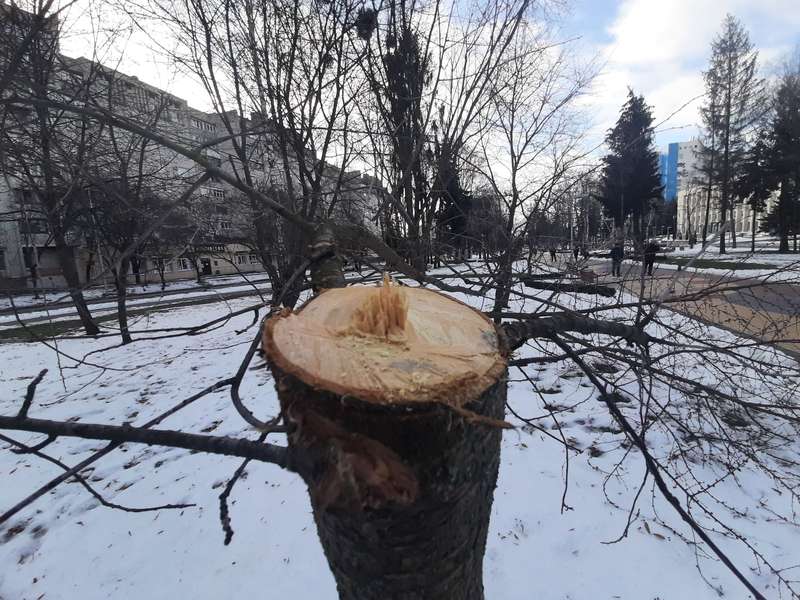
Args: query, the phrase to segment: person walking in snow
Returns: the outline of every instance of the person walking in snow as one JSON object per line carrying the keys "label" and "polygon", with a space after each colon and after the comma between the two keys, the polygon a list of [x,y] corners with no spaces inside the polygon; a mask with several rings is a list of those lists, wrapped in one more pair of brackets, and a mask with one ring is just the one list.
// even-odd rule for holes
{"label": "person walking in snow", "polygon": [[645,248],[644,255],[644,260],[645,268],[647,275],[652,276],[653,274],[653,268],[656,255],[660,250],[660,246],[656,242],[655,240],[650,240],[650,241]]}

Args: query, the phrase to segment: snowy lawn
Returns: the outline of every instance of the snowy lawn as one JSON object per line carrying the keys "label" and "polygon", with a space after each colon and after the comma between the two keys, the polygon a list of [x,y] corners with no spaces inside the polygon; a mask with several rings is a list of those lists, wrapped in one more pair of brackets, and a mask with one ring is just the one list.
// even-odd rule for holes
{"label": "snowy lawn", "polygon": [[[257,284],[244,284],[217,289],[213,287],[204,288],[200,286],[193,288],[187,288],[179,294],[167,293],[141,298],[134,296],[127,300],[126,304],[129,310],[158,304],[164,302],[177,302],[206,299],[211,300],[218,298],[223,294],[234,294],[244,292],[254,292],[254,286],[262,294],[268,295],[270,286],[262,281]],[[28,323],[47,321],[54,322],[76,318],[76,312],[74,306],[59,308],[50,308],[44,307],[40,310],[22,313],[18,316],[23,322]],[[117,301],[113,298],[106,302],[91,303],[90,308],[93,316],[100,317],[117,313]],[[7,327],[15,328],[19,326],[16,314],[10,314],[0,315],[0,329]]]}
{"label": "snowy lawn", "polygon": [[[155,294],[157,298],[160,293],[168,294],[172,292],[185,291],[201,291],[216,287],[245,283],[245,278],[238,274],[221,276],[205,276],[200,284],[193,278],[167,282],[163,291],[159,281],[151,280],[145,283],[137,284],[129,284],[126,289],[128,296],[133,297],[142,294]],[[14,305],[18,307],[45,306],[49,304],[71,301],[69,295],[63,290],[47,290],[35,294],[31,292],[13,295]],[[84,297],[89,301],[101,299],[107,297],[114,297],[115,293],[112,283],[108,283],[104,286],[95,286],[84,290]],[[248,281],[261,285],[267,281],[265,272],[249,272],[244,274]],[[0,299],[0,309],[9,309],[12,305],[7,295],[2,295]]]}
{"label": "snowy lawn", "polygon": [[[718,239],[708,245],[704,252],[700,243],[691,248],[683,241],[669,242],[669,244],[683,244],[682,249],[677,248],[666,255],[670,258],[681,259],[698,259],[724,263],[736,264],[736,270],[721,268],[683,267],[684,270],[718,276],[728,276],[736,278],[758,278],[768,282],[783,282],[796,283],[800,282],[800,253],[778,253],[778,241],[768,236],[757,236],[756,241],[756,252],[751,252],[750,236],[743,237],[739,236],[736,248],[732,248],[729,241],[725,255],[720,255]],[[657,262],[658,268],[678,270],[678,265]],[[767,264],[771,268],[763,268]]]}
{"label": "snowy lawn", "polygon": [[[252,597],[333,600],[336,588],[319,545],[304,484],[298,477],[271,465],[251,464],[230,498],[234,540],[225,548],[219,520],[218,495],[241,460],[128,444],[95,463],[84,475],[108,500],[134,507],[192,502],[196,507],[135,514],[103,507],[76,482],[61,484],[0,528],[0,597],[4,600],[142,598],[150,599]],[[730,573],[693,542],[690,530],[650,486],[642,493],[628,536],[616,543],[646,468],[634,451],[620,469],[614,466],[630,450],[589,383],[570,363],[562,362],[525,367],[535,390],[516,367],[510,371],[509,405],[559,438],[558,425],[574,451],[570,452],[566,510],[562,509],[566,470],[565,445],[507,415],[518,428],[504,433],[500,476],[494,504],[485,564],[486,598],[497,600],[705,599],[750,597]],[[0,412],[14,414],[30,381],[43,367],[51,370],[38,389],[32,416],[98,422],[141,424],[185,398],[235,371],[254,331],[235,333],[249,325],[253,315],[245,314],[201,336],[144,341],[92,355],[80,366],[40,344],[0,344]],[[762,472],[745,465],[734,478],[714,461],[699,457],[693,473],[714,486],[716,498],[739,510],[734,524],[746,539],[779,567],[789,568],[800,563],[800,530],[792,520],[791,497]],[[254,437],[232,407],[226,389],[203,398],[166,420],[160,427]],[[0,441],[0,512],[5,510],[57,475],[60,469],[39,459],[12,454]],[[261,419],[276,414],[277,403],[272,379],[260,361],[255,361],[242,387],[242,397]],[[153,313],[136,324],[138,330],[198,324],[220,315],[221,305],[205,305]],[[716,534],[714,538],[767,596],[778,597],[776,580],[740,543]],[[72,466],[105,444],[99,442],[60,439],[45,451]],[[82,339],[57,341],[58,349],[73,358],[118,342],[110,337],[99,342]],[[673,442],[655,427],[648,437],[654,455],[667,460]],[[698,381],[714,379],[710,367],[687,359],[675,366]],[[688,400],[658,384],[655,395],[679,412]],[[797,443],[774,448],[776,460],[797,458]],[[32,444],[42,437],[7,431],[10,437]],[[518,355],[535,356],[548,349],[531,344]],[[511,310],[542,310],[531,300],[512,306]],[[229,301],[230,311],[249,305],[253,298]],[[633,375],[623,369],[618,374],[632,390]],[[635,421],[640,409],[633,403],[623,409]],[[722,340],[734,339],[722,330],[709,330]],[[776,513],[790,516],[789,522],[774,517]],[[673,316],[676,326],[686,318]]]}

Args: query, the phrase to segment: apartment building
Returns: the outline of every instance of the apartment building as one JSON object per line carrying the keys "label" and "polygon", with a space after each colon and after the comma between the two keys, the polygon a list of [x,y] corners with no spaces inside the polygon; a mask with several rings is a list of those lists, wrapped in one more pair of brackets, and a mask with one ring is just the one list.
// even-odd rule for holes
{"label": "apartment building", "polygon": [[[124,116],[188,148],[202,148],[202,154],[212,164],[224,170],[241,173],[242,167],[225,123],[261,131],[249,139],[248,167],[256,189],[271,190],[285,185],[285,172],[278,153],[277,131],[256,114],[242,120],[236,113],[208,113],[192,108],[186,100],[85,58],[69,58],[57,53],[57,23],[53,24],[49,39],[53,71],[47,83],[49,96],[80,106],[100,107]],[[65,253],[76,270],[81,284],[105,282],[121,250],[78,222],[54,225],[44,210],[37,184],[43,173],[35,154],[22,152],[16,158],[4,151],[0,168],[0,288],[64,288]],[[141,283],[264,270],[263,260],[278,260],[255,251],[252,208],[237,189],[220,180],[210,179],[194,194],[188,206],[176,208],[168,227],[151,235],[131,262],[131,279]],[[158,143],[141,144],[134,133],[104,123],[80,118],[67,118],[49,125],[63,141],[64,153],[92,153],[99,185],[124,179],[125,170],[136,171],[140,180],[168,201],[177,199],[203,172],[194,161]],[[384,192],[379,182],[358,172],[342,173],[334,166],[324,165],[326,188],[320,213],[377,229],[377,210]],[[17,22],[16,33],[0,39],[0,56],[14,56],[14,45],[30,25],[30,15],[14,8],[6,22]],[[92,207],[97,186],[79,190],[83,223],[95,218]],[[19,113],[7,123],[20,125],[32,113],[30,108],[20,104]],[[18,70],[13,78],[17,88],[25,86],[33,71]],[[9,126],[1,143],[19,148]],[[67,177],[57,192],[75,195]],[[120,147],[142,151],[120,157]],[[120,194],[119,202],[125,205],[127,190]],[[67,157],[62,162],[74,169],[76,165]],[[14,93],[13,86],[5,86],[4,94]]]}

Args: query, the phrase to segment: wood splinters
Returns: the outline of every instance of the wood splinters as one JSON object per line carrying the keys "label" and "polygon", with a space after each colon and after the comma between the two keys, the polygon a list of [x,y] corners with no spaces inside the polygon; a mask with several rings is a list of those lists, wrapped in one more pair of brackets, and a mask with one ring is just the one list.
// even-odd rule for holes
{"label": "wood splinters", "polygon": [[384,272],[382,285],[378,287],[376,293],[369,296],[361,306],[354,313],[352,323],[354,330],[362,334],[375,336],[387,339],[405,339],[408,310],[408,299],[402,287],[392,283],[388,275]]}

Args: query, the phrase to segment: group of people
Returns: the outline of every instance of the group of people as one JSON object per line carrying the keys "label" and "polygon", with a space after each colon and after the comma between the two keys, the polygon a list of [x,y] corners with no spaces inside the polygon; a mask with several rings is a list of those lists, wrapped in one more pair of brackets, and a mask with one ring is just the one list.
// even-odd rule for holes
{"label": "group of people", "polygon": [[[644,266],[645,272],[652,277],[656,256],[661,249],[656,240],[650,240],[645,247],[643,252]],[[617,277],[621,276],[621,266],[625,256],[624,248],[620,243],[611,248],[610,256],[612,263],[612,276]],[[573,245],[572,253],[576,263],[581,256],[584,260],[589,258],[589,253],[586,245]],[[548,249],[550,262],[557,262],[557,249],[555,245],[550,245]]]}
{"label": "group of people", "polygon": [[[661,249],[656,240],[650,240],[644,249],[643,255],[644,261],[644,268],[647,275],[652,276],[656,255]],[[621,265],[624,258],[624,250],[622,245],[615,245],[611,250],[610,256],[612,261],[612,276],[616,277],[621,276]]]}
{"label": "group of people", "polygon": [[[589,259],[590,253],[585,245],[574,245],[572,253],[573,253],[574,259],[577,262],[580,255],[584,260]],[[555,245],[551,245],[548,250],[551,262],[557,262],[557,249]]]}

